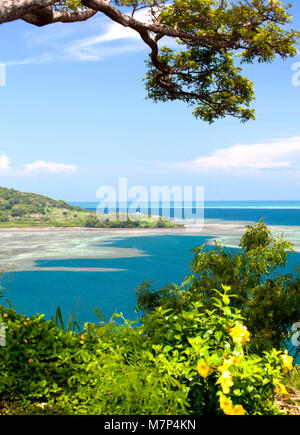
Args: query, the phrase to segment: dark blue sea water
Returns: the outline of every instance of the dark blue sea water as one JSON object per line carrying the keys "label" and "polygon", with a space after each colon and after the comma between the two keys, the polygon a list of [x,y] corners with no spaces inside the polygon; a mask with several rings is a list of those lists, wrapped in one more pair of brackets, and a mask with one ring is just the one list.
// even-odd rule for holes
{"label": "dark blue sea water", "polygon": [[205,219],[219,219],[233,221],[249,221],[258,222],[262,218],[264,218],[264,222],[269,225],[280,225],[295,226],[300,225],[300,209],[253,209],[241,208],[237,209],[231,208],[222,209],[214,208],[209,208],[205,210]]}
{"label": "dark blue sea water", "polygon": [[[275,225],[300,226],[300,201],[256,201],[254,202],[236,201],[230,202],[205,202],[204,207],[203,214],[204,219],[219,219],[227,221],[250,221],[257,222],[264,217],[264,222],[269,225]],[[180,215],[184,214],[184,210],[192,209],[195,215],[197,209],[204,206],[197,204],[193,203],[182,206],[182,204],[175,204],[171,202],[167,208],[165,204],[159,204],[151,208],[151,204],[146,204],[150,215],[153,208],[159,211],[158,215],[173,218],[176,210],[180,209]],[[74,202],[72,205],[80,206],[88,210],[96,210],[98,205],[96,202]],[[136,206],[136,210],[139,211],[141,206]],[[120,205],[121,210],[124,206]]]}

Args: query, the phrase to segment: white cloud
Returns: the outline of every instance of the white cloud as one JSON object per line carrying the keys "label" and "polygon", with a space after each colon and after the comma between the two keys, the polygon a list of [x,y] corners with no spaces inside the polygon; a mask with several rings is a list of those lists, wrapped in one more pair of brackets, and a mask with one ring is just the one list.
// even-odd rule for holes
{"label": "white cloud", "polygon": [[71,164],[59,163],[48,161],[39,160],[31,163],[19,165],[19,166],[12,167],[10,163],[10,159],[5,152],[0,150],[0,174],[11,177],[16,176],[36,175],[43,174],[55,175],[60,174],[72,174],[78,171],[78,166]]}
{"label": "white cloud", "polygon": [[[119,24],[111,21],[109,25],[108,25],[105,33],[89,38],[83,39],[80,43],[80,47],[89,46],[110,41],[131,38],[135,39],[139,39],[140,35],[135,31],[130,28],[127,28]],[[150,9],[148,8],[137,12],[134,14],[134,18],[138,21],[148,23],[151,21],[151,17],[149,13]]]}
{"label": "white cloud", "polygon": [[[125,53],[142,50],[145,50],[145,45],[141,40],[140,35],[135,31],[129,28],[127,28],[117,23],[111,21],[106,26],[106,31],[90,37],[73,41],[73,42],[65,47],[65,53],[69,59],[83,61],[89,60],[90,61],[100,61],[104,58]],[[134,18],[142,22],[150,22],[149,8],[138,12],[134,16]],[[133,42],[125,45],[103,47],[103,44],[115,41],[129,40],[133,40]]]}
{"label": "white cloud", "polygon": [[10,160],[8,156],[2,151],[0,151],[0,171],[8,171],[10,168]]}
{"label": "white cloud", "polygon": [[139,34],[135,31],[130,28],[123,27],[123,26],[117,23],[112,23],[107,26],[107,29],[105,33],[87,38],[77,41],[77,47],[82,48],[88,47],[99,44],[104,42],[108,42],[116,40],[132,38],[137,39],[139,38]]}
{"label": "white cloud", "polygon": [[59,163],[51,162],[46,162],[44,161],[40,160],[29,164],[25,164],[23,165],[25,174],[38,174],[42,173],[51,174],[64,174],[73,173],[77,171],[77,169],[78,169],[76,165]]}
{"label": "white cloud", "polygon": [[258,170],[269,169],[292,168],[300,165],[300,137],[293,137],[291,138],[271,140],[249,145],[238,144],[228,148],[220,148],[206,155],[199,157],[194,160],[176,163],[172,164],[172,166],[183,168],[187,168],[203,170],[218,169],[254,169]]}
{"label": "white cloud", "polygon": [[10,67],[11,66],[17,66],[29,64],[33,64],[51,61],[52,60],[52,56],[49,54],[45,53],[39,56],[27,58],[20,60],[11,61],[5,62],[5,65]]}
{"label": "white cloud", "polygon": [[107,58],[127,53],[140,51],[145,49],[145,46],[139,42],[135,44],[130,44],[120,45],[111,47],[89,47],[89,46],[82,48],[77,46],[76,44],[69,47],[65,49],[65,55],[68,60],[75,61],[102,61]]}

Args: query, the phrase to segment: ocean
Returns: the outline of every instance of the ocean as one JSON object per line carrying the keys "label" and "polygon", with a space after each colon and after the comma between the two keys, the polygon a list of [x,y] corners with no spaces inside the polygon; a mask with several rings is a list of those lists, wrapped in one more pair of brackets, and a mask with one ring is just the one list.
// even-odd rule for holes
{"label": "ocean", "polygon": [[[200,205],[203,209],[203,215],[204,219],[216,219],[224,221],[248,221],[257,222],[264,217],[264,222],[269,225],[300,226],[300,201],[223,201],[221,202],[206,202]],[[180,209],[180,214],[184,214],[184,209],[195,211],[197,204],[193,203],[185,204],[184,207],[180,204],[171,204],[168,208],[162,204],[146,204],[150,214],[153,209],[158,210],[160,216],[173,218],[175,214],[178,215],[178,209]],[[98,205],[96,202],[72,202],[71,205],[79,206],[89,210],[96,210]],[[143,208],[145,208],[145,204],[138,204],[136,208],[137,213]],[[121,203],[120,209],[125,208]]]}
{"label": "ocean", "polygon": [[[136,319],[137,315],[134,310],[136,303],[136,289],[145,280],[152,281],[155,289],[170,282],[180,284],[189,273],[189,266],[193,258],[192,249],[208,242],[207,249],[213,249],[211,242],[213,236],[197,234],[188,235],[172,234],[158,234],[138,235],[122,233],[115,236],[110,232],[106,245],[112,253],[117,252],[126,253],[103,256],[99,258],[69,258],[67,251],[64,258],[35,258],[34,262],[37,270],[12,271],[3,275],[1,283],[7,297],[18,310],[30,315],[37,313],[43,313],[47,319],[54,315],[57,305],[61,308],[66,321],[71,311],[83,322],[98,321],[93,309],[98,307],[107,321],[115,312],[123,313],[124,317],[131,320]],[[300,233],[300,201],[286,202],[223,202],[205,204],[204,215],[205,221],[220,222],[225,225],[231,222],[241,223],[246,222],[256,222],[263,217],[266,224],[293,228],[298,237]],[[300,264],[300,252],[290,253],[287,271],[293,272],[295,264]],[[73,203],[88,209],[96,209],[97,203]],[[95,248],[91,247],[91,253]]]}

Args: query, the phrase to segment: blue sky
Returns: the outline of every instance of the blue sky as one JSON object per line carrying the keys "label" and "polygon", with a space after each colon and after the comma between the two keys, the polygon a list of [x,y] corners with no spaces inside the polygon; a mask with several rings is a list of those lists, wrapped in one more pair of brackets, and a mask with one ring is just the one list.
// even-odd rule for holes
{"label": "blue sky", "polygon": [[[102,185],[117,185],[119,177],[127,177],[129,185],[142,185],[149,189],[151,185],[204,185],[206,200],[300,200],[300,55],[286,61],[277,60],[272,64],[245,66],[245,73],[255,84],[256,100],[253,105],[256,109],[257,120],[243,124],[235,119],[227,118],[210,125],[194,118],[190,108],[180,103],[154,103],[145,99],[146,93],[142,79],[145,75],[146,48],[133,33],[114,24],[100,14],[85,23],[57,24],[39,29],[21,21],[0,25],[0,61],[6,65],[6,86],[0,87],[0,185],[25,191],[32,191],[68,201],[96,201],[96,190]],[[294,28],[300,29],[300,5],[293,6]]]}

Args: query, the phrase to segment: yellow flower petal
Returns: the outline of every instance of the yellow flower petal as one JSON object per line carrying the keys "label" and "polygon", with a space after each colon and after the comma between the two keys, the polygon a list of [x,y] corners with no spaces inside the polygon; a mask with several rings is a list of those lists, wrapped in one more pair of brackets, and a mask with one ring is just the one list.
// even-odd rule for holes
{"label": "yellow flower petal", "polygon": [[231,374],[229,370],[225,371],[223,371],[218,381],[221,385],[222,390],[224,394],[228,394],[230,390],[230,387],[233,386],[233,382]]}
{"label": "yellow flower petal", "polygon": [[293,368],[293,357],[289,356],[286,350],[282,356],[281,354],[282,365],[284,369],[286,372],[292,370]]}
{"label": "yellow flower petal", "polygon": [[220,407],[222,410],[232,407],[232,403],[231,399],[227,398],[224,394],[221,394],[219,399]]}
{"label": "yellow flower petal", "polygon": [[287,395],[289,394],[284,385],[280,383],[279,382],[275,389],[275,392],[279,393],[281,395]]}
{"label": "yellow flower petal", "polygon": [[246,327],[242,324],[238,322],[236,322],[235,326],[232,328],[231,329],[229,334],[232,338],[234,342],[238,342],[242,344],[243,345],[248,341],[250,340],[250,334]]}
{"label": "yellow flower petal", "polygon": [[232,410],[232,414],[230,415],[245,415],[245,411],[242,405],[235,405]]}
{"label": "yellow flower petal", "polygon": [[210,372],[210,368],[206,363],[202,361],[198,361],[197,366],[198,373],[203,377],[206,378]]}

